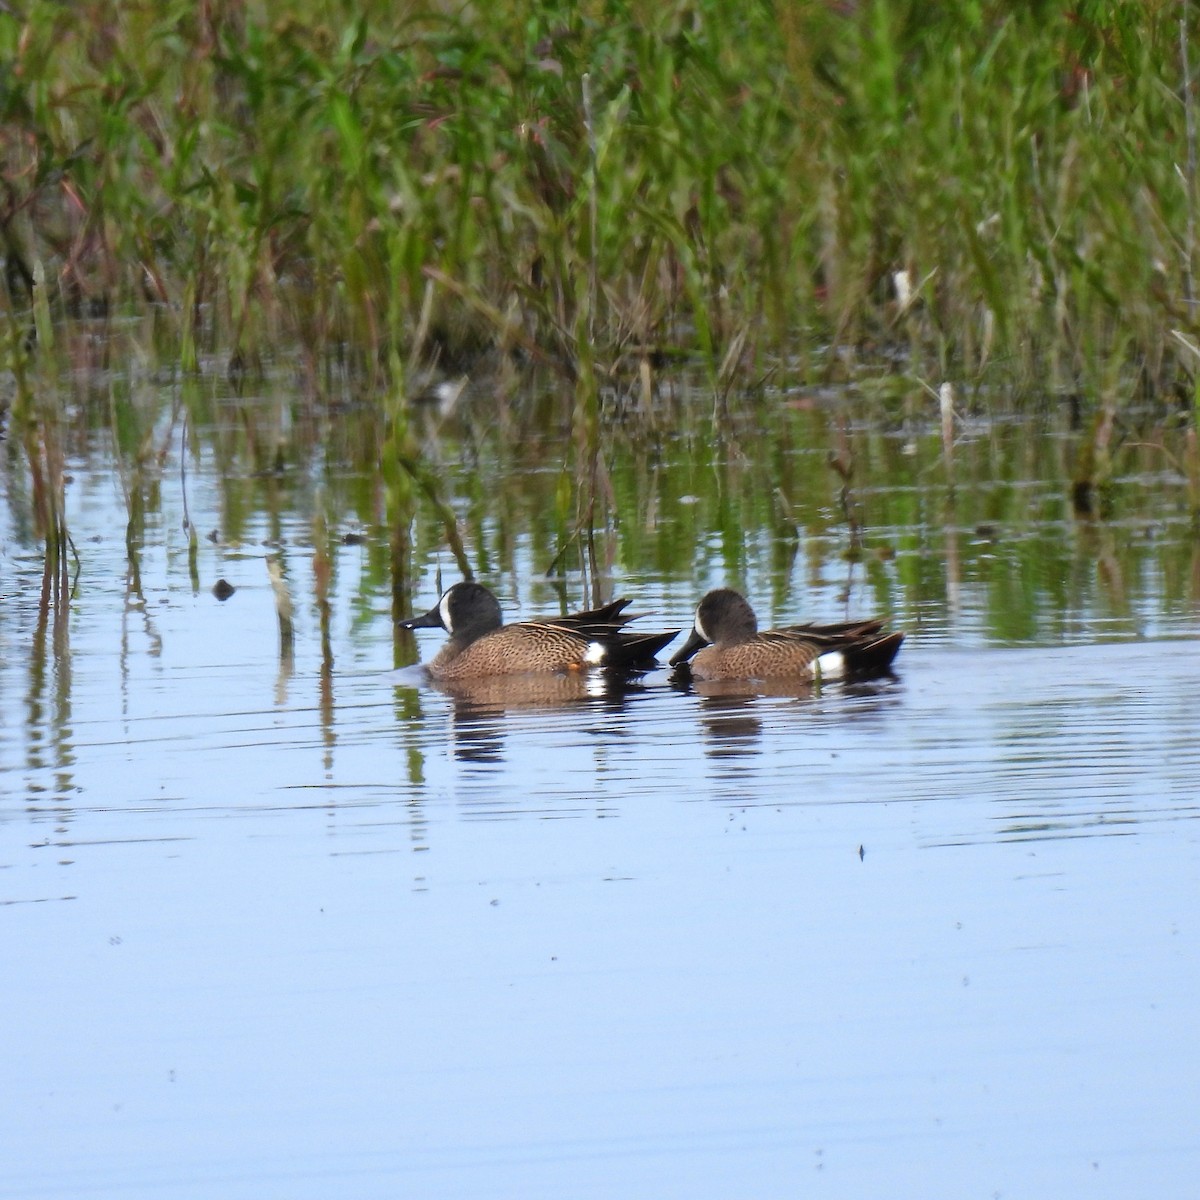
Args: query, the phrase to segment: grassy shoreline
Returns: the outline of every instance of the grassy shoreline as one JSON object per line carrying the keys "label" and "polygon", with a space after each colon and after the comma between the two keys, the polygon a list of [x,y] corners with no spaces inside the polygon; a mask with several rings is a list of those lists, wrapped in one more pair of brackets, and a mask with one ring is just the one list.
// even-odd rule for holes
{"label": "grassy shoreline", "polygon": [[732,394],[773,365],[804,383],[892,360],[914,377],[993,389],[1079,392],[1112,403],[1134,390],[1191,397],[1195,357],[1177,335],[1200,345],[1192,294],[1195,170],[1187,118],[1179,3],[925,5],[886,2],[729,5],[706,3],[450,6],[299,4],[282,18],[263,5],[33,4],[0,15],[5,193],[0,211],[11,318],[27,321],[39,264],[57,311],[113,312],[159,305],[174,315],[175,351],[186,368],[215,352],[244,367],[298,344],[317,379],[324,359],[346,361],[369,386],[401,386],[419,365],[439,362],[450,371],[495,347],[547,364],[574,382],[685,357],[705,365],[715,390]]}

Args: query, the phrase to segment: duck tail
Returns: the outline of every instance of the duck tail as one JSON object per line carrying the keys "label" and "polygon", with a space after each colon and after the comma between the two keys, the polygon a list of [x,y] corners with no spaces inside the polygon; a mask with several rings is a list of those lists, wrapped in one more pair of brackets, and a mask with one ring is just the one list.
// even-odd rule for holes
{"label": "duck tail", "polygon": [[644,670],[653,666],[659,652],[679,635],[679,630],[651,633],[623,633],[605,641],[607,653],[603,663],[606,668],[618,670]]}
{"label": "duck tail", "polygon": [[900,649],[905,637],[904,632],[894,632],[854,645],[847,646],[842,649],[848,673],[858,675],[884,674],[889,670]]}
{"label": "duck tail", "polygon": [[554,617],[544,618],[546,623],[571,625],[581,627],[587,626],[622,625],[635,618],[629,615],[621,615],[630,602],[629,598],[619,598],[596,609],[577,612],[564,617]]}

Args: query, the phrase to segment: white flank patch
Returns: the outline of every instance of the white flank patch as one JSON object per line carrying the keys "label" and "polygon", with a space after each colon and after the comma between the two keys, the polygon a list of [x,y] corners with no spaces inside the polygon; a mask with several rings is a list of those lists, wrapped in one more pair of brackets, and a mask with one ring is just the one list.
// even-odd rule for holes
{"label": "white flank patch", "polygon": [[589,642],[583,658],[583,662],[588,665],[597,666],[601,665],[606,661],[608,654],[607,648],[601,642]]}
{"label": "white flank patch", "polygon": [[442,596],[439,602],[438,609],[443,625],[447,632],[452,632],[452,626],[450,614],[449,602],[450,590],[447,590]]}
{"label": "white flank patch", "polygon": [[839,678],[845,674],[846,666],[844,655],[840,652],[835,651],[821,655],[815,661],[813,665],[814,677],[818,679],[832,679]]}

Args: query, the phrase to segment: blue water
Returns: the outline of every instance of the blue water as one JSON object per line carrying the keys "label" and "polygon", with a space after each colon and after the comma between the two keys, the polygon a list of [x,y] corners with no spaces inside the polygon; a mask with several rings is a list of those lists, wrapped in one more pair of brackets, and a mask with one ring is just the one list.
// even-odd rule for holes
{"label": "blue water", "polygon": [[[387,596],[362,591],[348,546],[333,590],[332,669],[324,675],[303,544],[290,551],[298,620],[295,662],[282,665],[263,545],[201,546],[202,589],[188,585],[185,544],[169,512],[147,540],[141,601],[128,592],[119,499],[81,471],[92,504],[75,519],[83,567],[69,607],[39,617],[40,562],[5,529],[0,637],[0,1197],[622,1197],[637,1196],[1192,1197],[1200,1170],[1200,1044],[1194,1025],[1200,982],[1199,619],[1148,602],[1125,624],[1098,609],[1075,613],[1068,637],[1014,648],[990,640],[969,579],[945,604],[894,615],[913,630],[889,681],[791,695],[709,696],[673,687],[662,669],[624,695],[449,697],[394,666]],[[659,623],[687,624],[696,589],[686,580],[616,578]],[[804,591],[802,616],[839,617],[824,578]],[[532,563],[519,581],[526,610],[541,610]],[[239,589],[222,604],[207,589],[219,574]],[[426,604],[436,596],[432,561],[419,589]],[[425,659],[441,644],[434,630],[418,640]]]}

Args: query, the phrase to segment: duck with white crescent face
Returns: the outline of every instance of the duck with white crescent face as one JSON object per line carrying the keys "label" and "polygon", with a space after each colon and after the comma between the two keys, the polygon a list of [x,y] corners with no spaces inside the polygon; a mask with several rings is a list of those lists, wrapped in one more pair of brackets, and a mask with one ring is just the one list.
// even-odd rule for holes
{"label": "duck with white crescent face", "polygon": [[628,671],[644,670],[653,665],[656,654],[678,635],[678,630],[653,633],[635,633],[624,628],[633,617],[622,614],[630,601],[622,598],[596,609],[555,617],[540,618],[504,625],[500,604],[489,589],[472,581],[453,584],[427,613],[399,622],[400,629],[442,628],[451,636],[427,667],[430,677],[439,680],[466,680],[491,676],[575,670],[597,667]]}
{"label": "duck with white crescent face", "polygon": [[692,632],[684,645],[669,661],[676,667],[686,663],[693,677],[704,680],[766,679],[825,679],[886,673],[904,641],[903,632],[884,633],[884,622],[876,619],[835,624],[802,624],[759,632],[755,612],[743,596],[731,588],[719,588],[706,593],[697,608]]}

